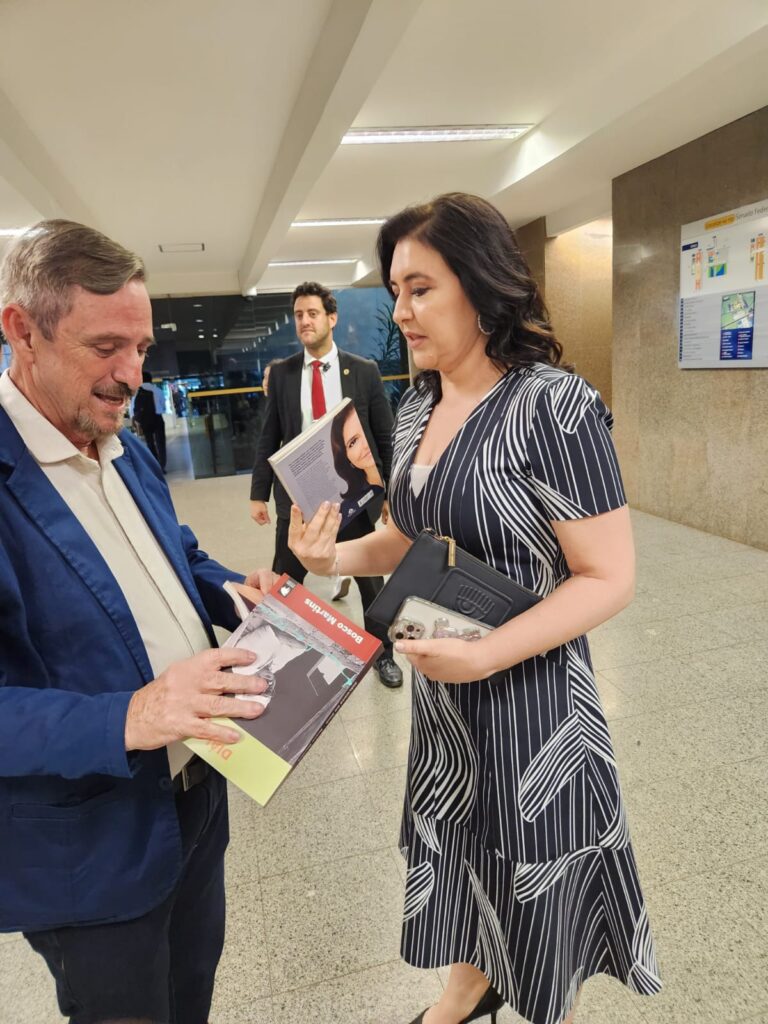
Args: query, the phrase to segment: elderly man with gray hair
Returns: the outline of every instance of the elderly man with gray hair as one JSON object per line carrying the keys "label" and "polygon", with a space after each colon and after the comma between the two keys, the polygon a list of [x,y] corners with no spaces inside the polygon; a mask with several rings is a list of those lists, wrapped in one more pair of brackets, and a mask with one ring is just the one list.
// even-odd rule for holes
{"label": "elderly man with gray hair", "polygon": [[188,528],[179,525],[158,463],[130,433],[121,431],[126,404],[141,383],[143,361],[153,341],[151,312],[142,260],[100,233],[70,221],[42,221],[15,241],[0,266],[1,327],[12,351],[11,367],[0,376],[0,931],[21,931],[53,973],[61,1012],[74,1024],[206,1024],[224,933],[223,857],[229,834],[224,780],[179,742],[191,736],[219,745],[237,741],[239,733],[214,721],[217,716],[252,718],[262,713],[261,704],[234,696],[263,692],[261,678],[224,671],[253,661],[249,651],[216,650],[212,624],[233,628],[239,623],[223,583],[244,578],[207,557]]}

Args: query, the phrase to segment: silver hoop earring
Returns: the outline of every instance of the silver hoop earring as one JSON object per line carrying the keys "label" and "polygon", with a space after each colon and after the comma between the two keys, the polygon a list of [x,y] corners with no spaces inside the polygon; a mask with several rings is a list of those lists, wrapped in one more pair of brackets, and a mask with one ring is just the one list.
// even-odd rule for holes
{"label": "silver hoop earring", "polygon": [[485,329],[482,323],[480,314],[478,312],[477,317],[477,323],[478,329],[483,335],[487,337],[491,335],[493,331]]}

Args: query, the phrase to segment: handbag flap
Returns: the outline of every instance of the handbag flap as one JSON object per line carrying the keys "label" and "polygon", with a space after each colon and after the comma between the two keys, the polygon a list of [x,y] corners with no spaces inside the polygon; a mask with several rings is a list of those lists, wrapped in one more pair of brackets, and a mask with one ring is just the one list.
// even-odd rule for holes
{"label": "handbag flap", "polygon": [[440,584],[440,578],[447,565],[447,545],[428,531],[421,531],[418,536],[374,600],[366,610],[366,614],[373,619],[387,626],[391,624],[405,599],[412,596],[431,600],[434,592]]}
{"label": "handbag flap", "polygon": [[[496,585],[496,580],[489,578],[478,579],[478,575],[468,573],[460,564],[444,573],[432,600],[437,604],[463,614],[492,626],[498,626],[530,607],[538,600],[537,595],[531,595],[525,588],[520,588],[521,593],[513,592],[505,592]],[[461,560],[457,552],[457,561]]]}
{"label": "handbag flap", "polygon": [[422,531],[382,589],[367,610],[367,615],[385,625],[391,624],[407,597],[419,597],[493,626],[498,626],[531,607],[540,600],[539,596],[458,547],[455,548],[456,566],[448,566],[448,544],[428,531]]}

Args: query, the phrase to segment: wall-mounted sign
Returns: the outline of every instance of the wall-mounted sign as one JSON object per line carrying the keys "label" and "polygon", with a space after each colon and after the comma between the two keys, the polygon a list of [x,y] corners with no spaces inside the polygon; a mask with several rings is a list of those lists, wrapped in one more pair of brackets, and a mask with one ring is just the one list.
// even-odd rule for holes
{"label": "wall-mounted sign", "polygon": [[680,270],[680,313],[678,363],[682,369],[709,368],[743,369],[768,366],[768,200],[760,202],[683,226],[681,233]]}

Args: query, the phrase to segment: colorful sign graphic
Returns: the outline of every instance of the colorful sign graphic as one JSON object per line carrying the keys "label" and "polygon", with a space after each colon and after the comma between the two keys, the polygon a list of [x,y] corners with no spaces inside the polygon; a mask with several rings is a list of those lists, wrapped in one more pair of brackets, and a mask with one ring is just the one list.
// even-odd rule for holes
{"label": "colorful sign graphic", "polygon": [[680,268],[680,302],[678,364],[683,369],[706,368],[747,368],[768,366],[768,282],[765,276],[766,238],[768,234],[768,200],[760,202],[683,226],[681,231]]}

